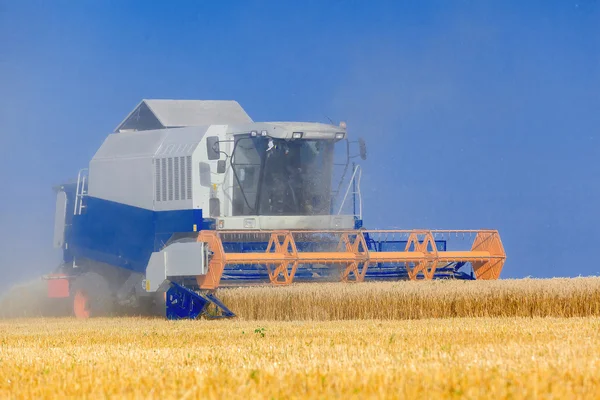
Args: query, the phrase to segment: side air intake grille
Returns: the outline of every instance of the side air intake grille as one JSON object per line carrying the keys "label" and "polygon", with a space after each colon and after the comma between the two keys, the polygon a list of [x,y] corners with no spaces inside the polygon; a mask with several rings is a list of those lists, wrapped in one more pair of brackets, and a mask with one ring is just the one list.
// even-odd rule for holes
{"label": "side air intake grille", "polygon": [[179,157],[180,173],[180,185],[179,189],[180,193],[180,197],[182,200],[186,199],[186,189],[185,168],[185,157]]}
{"label": "side air intake grille", "polygon": [[166,201],[167,199],[167,166],[166,159],[162,159],[161,166],[161,189],[162,201]]}
{"label": "side air intake grille", "polygon": [[192,163],[191,156],[187,156],[186,159],[187,164],[186,166],[186,170],[187,190],[187,199],[190,200],[192,199]]}
{"label": "side air intake grille", "polygon": [[155,163],[155,200],[160,202],[161,198],[161,181],[160,170],[161,160],[156,158]]}
{"label": "side air intake grille", "polygon": [[180,197],[180,186],[179,157],[175,157],[174,160],[174,199],[179,201]]}
{"label": "side air intake grille", "polygon": [[191,156],[181,157],[173,157],[158,159],[155,160],[155,201],[169,201],[192,200],[192,167]]}
{"label": "side air intake grille", "polygon": [[173,192],[174,194],[173,187],[173,158],[168,158],[168,197],[169,201],[173,201]]}

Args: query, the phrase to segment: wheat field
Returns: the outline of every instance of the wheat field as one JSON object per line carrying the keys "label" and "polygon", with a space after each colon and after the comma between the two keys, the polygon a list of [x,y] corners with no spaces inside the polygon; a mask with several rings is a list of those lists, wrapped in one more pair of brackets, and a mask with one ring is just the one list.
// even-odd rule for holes
{"label": "wheat field", "polygon": [[312,398],[468,398],[555,399],[600,398],[600,318],[479,318],[388,321],[322,321],[272,322],[235,320],[223,321],[172,321],[136,318],[81,320],[69,319],[21,319],[0,321],[0,398],[208,398],[255,399]]}
{"label": "wheat field", "polygon": [[529,279],[488,281],[467,281],[445,280],[413,282],[409,281],[391,282],[370,282],[349,284],[337,283],[297,284],[285,287],[249,287],[220,289],[217,296],[241,318],[251,320],[338,320],[371,319],[393,320],[400,319],[482,317],[571,317],[600,316],[600,277],[581,278]]}
{"label": "wheat field", "polygon": [[[239,316],[232,320],[167,321],[163,319],[137,317],[78,320],[71,318],[0,318],[0,398],[122,398],[143,399],[238,398],[276,399],[299,398],[423,398],[600,399],[600,278],[571,279],[480,281],[389,282],[354,284],[300,284],[287,287],[256,287],[219,289],[218,296]],[[2,304],[4,311],[26,303],[24,315],[37,315],[45,297],[25,286],[17,287]],[[20,308],[7,313],[16,316]]]}
{"label": "wheat field", "polygon": [[[525,279],[486,281],[462,281],[454,280],[347,283],[303,283],[280,287],[266,286],[223,288],[217,290],[217,295],[239,318],[247,320],[305,320],[406,319],[480,317],[573,317],[600,316],[600,277],[577,278]],[[0,299],[0,317],[40,317],[57,304],[47,300],[45,281],[38,280],[15,286]]]}

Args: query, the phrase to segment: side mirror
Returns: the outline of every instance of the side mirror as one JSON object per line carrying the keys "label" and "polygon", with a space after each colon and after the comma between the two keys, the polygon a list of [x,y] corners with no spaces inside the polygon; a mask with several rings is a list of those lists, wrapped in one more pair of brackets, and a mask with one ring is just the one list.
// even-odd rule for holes
{"label": "side mirror", "polygon": [[226,161],[224,160],[218,160],[217,165],[217,172],[218,174],[222,174],[226,172]]}
{"label": "side mirror", "polygon": [[359,146],[360,156],[362,160],[366,160],[367,158],[367,149],[365,140],[363,138],[359,138],[358,140]]}
{"label": "side mirror", "polygon": [[211,136],[206,138],[207,150],[207,155],[209,160],[218,160],[220,157],[220,153],[219,140],[218,136]]}

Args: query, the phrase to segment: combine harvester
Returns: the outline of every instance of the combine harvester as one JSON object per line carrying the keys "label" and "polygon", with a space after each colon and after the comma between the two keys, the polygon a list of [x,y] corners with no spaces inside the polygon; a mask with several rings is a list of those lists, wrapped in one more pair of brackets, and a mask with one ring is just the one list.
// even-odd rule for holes
{"label": "combine harvester", "polygon": [[[349,142],[344,122],[338,126],[316,123],[278,122],[253,122],[236,101],[143,100],[103,142],[87,168],[80,171],[76,182],[58,186],[54,245],[63,250],[63,262],[56,272],[47,276],[49,297],[68,301],[77,317],[103,316],[125,306],[139,311],[160,309],[169,319],[235,316],[213,293],[219,286],[258,284],[288,285],[296,281],[347,281],[450,278],[463,279],[498,279],[506,257],[497,230],[460,231],[408,230],[369,230],[363,228],[360,188],[361,168],[353,163],[352,147],[358,147],[361,158],[366,159],[365,141]],[[352,204],[353,212],[342,212]]]}

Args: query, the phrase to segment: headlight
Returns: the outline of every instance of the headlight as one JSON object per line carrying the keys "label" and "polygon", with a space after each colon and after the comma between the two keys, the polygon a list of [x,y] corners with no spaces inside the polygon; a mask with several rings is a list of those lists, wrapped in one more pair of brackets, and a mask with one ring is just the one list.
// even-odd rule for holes
{"label": "headlight", "polygon": [[251,218],[245,218],[243,224],[245,229],[251,229],[255,228],[256,224],[256,223],[255,219]]}
{"label": "headlight", "polygon": [[335,139],[338,140],[344,139],[345,135],[345,133],[343,132],[339,132],[335,133]]}
{"label": "headlight", "polygon": [[303,132],[293,132],[292,137],[294,139],[302,139],[303,135]]}
{"label": "headlight", "polygon": [[261,132],[261,136],[267,136],[267,131],[266,130],[262,130]]}
{"label": "headlight", "polygon": [[255,137],[259,134],[258,133],[257,131],[251,131],[251,134],[250,132],[251,137]]}

